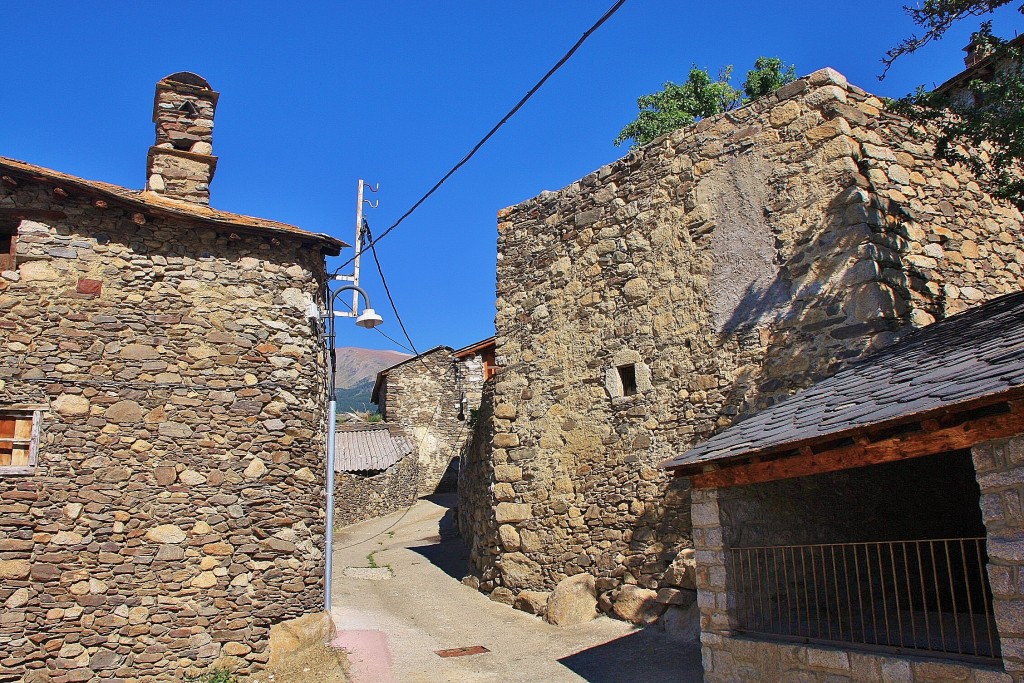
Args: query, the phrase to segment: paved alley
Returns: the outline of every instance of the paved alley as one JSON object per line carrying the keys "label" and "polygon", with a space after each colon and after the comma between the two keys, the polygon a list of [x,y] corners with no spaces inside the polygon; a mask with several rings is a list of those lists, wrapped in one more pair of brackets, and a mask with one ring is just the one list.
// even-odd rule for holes
{"label": "paved alley", "polygon": [[[645,681],[701,682],[699,646],[674,641],[655,628],[638,630],[623,622],[604,618],[572,627],[554,627],[537,618],[493,601],[459,582],[466,567],[467,551],[451,525],[455,496],[438,496],[420,501],[406,513],[398,513],[340,530],[335,537],[333,615],[340,633],[335,642],[351,650],[354,683],[395,683],[574,682],[609,683]],[[441,658],[436,651],[483,646],[488,652]]]}

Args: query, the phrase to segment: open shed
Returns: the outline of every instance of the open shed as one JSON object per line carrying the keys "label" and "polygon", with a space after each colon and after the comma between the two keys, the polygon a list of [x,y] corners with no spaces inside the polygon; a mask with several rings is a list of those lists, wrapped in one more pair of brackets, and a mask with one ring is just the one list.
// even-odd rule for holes
{"label": "open shed", "polygon": [[860,681],[1021,680],[1024,673],[1024,601],[1018,589],[1024,553],[1024,293],[1010,294],[912,333],[886,349],[849,365],[837,374],[725,430],[662,466],[690,479],[706,681],[779,680],[800,671],[802,680],[829,680],[838,673]]}

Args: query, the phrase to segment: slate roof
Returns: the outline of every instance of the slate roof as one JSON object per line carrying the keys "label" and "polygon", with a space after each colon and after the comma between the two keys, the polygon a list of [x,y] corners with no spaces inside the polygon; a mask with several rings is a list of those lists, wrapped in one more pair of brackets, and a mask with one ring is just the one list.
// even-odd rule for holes
{"label": "slate roof", "polygon": [[170,199],[148,191],[138,191],[99,181],[92,181],[14,159],[0,156],[0,172],[16,179],[53,184],[73,193],[75,190],[93,196],[98,196],[130,207],[137,211],[148,212],[186,219],[213,228],[228,228],[241,232],[269,233],[287,237],[300,237],[316,243],[329,255],[338,255],[342,248],[350,245],[326,234],[308,232],[297,227],[275,221],[222,211],[200,204]]}
{"label": "slate roof", "polygon": [[454,349],[445,345],[439,345],[413,356],[406,358],[401,361],[381,370],[377,373],[374,386],[371,393],[371,402],[375,404],[379,404],[379,392],[384,380],[390,371],[423,358],[439,351],[444,351],[448,353],[452,353]]}
{"label": "slate roof", "polygon": [[745,456],[793,448],[858,432],[868,427],[1003,394],[1024,388],[1024,291],[1004,296],[910,333],[892,346],[851,363],[845,369],[772,407],[731,426],[686,453],[661,463],[661,467],[687,473],[700,471],[700,465],[714,461],[719,464]]}
{"label": "slate roof", "polygon": [[335,472],[347,472],[384,471],[414,451],[412,443],[404,437],[392,435],[387,424],[372,423],[367,425],[359,425],[354,428],[341,429],[336,433],[335,448]]}

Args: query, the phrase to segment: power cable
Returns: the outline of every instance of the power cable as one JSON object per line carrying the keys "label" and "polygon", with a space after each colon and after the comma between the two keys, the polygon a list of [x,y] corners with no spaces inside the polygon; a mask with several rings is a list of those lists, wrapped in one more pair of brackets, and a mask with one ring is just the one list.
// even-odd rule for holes
{"label": "power cable", "polygon": [[[626,0],[617,0],[579,39],[563,56],[469,152],[457,163],[396,221],[368,245],[372,249],[374,245],[395,229],[414,212],[456,172],[471,159],[494,134],[523,107],[526,103],[575,53],[592,34],[618,11]],[[354,256],[338,268],[337,273],[354,261]]]}
{"label": "power cable", "polygon": [[[385,292],[390,304],[391,308],[400,327],[414,354],[419,358],[420,355],[403,322],[398,311],[382,269],[375,247],[375,242],[372,238],[369,224],[364,217],[363,222],[364,234],[369,240],[368,246],[370,250]],[[425,363],[421,357],[420,361]]]}
{"label": "power cable", "polygon": [[[417,355],[415,348],[411,348],[400,342],[382,331],[379,326],[373,328],[373,330],[380,334],[384,337],[403,350],[408,351],[414,355]],[[353,307],[343,300],[339,302],[346,307],[350,312]],[[397,312],[396,317],[397,319]]]}

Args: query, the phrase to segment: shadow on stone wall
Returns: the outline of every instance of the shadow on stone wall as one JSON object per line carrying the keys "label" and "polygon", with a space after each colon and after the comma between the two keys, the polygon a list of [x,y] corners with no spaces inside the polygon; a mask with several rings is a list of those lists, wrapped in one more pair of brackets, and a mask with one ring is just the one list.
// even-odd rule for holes
{"label": "shadow on stone wall", "polygon": [[[709,371],[722,378],[734,373],[715,417],[696,428],[682,451],[724,428],[836,372],[846,362],[895,341],[897,333],[908,325],[907,315],[913,295],[908,285],[915,273],[902,257],[908,243],[895,206],[888,215],[876,210],[873,223],[851,223],[850,218],[868,215],[859,209],[872,200],[865,194],[846,190],[828,204],[829,225],[808,227],[794,240],[800,247],[792,258],[780,265],[774,279],[764,285],[750,284],[717,335],[716,345],[731,352],[728,356],[704,354],[720,364]],[[687,478],[671,478],[664,484],[662,497],[647,508],[633,526],[630,548],[636,555],[626,558],[626,566],[640,585],[651,589],[671,587],[664,574],[680,550],[691,545],[689,539],[680,544],[673,542],[683,528],[690,529],[690,484]],[[901,282],[896,274],[907,274]]]}

